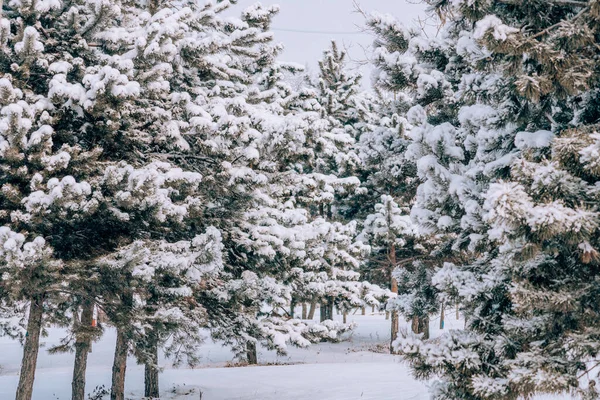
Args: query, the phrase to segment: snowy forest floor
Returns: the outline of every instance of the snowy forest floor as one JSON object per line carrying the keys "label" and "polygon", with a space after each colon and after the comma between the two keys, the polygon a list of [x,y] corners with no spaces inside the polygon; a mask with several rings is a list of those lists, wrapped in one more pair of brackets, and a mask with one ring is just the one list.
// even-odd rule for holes
{"label": "snowy forest floor", "polygon": [[[315,344],[306,349],[290,348],[288,356],[279,356],[274,352],[261,348],[258,353],[259,366],[231,367],[235,362],[233,355],[228,349],[209,340],[197,349],[202,356],[201,365],[194,369],[174,368],[161,359],[164,370],[161,374],[161,400],[328,400],[425,400],[429,398],[426,383],[415,381],[400,357],[388,354],[390,321],[385,319],[384,313],[373,313],[368,310],[366,315],[349,315],[348,320],[358,324],[353,333],[344,342]],[[40,351],[33,400],[70,400],[73,354],[50,355],[44,348]],[[98,385],[110,388],[111,368],[116,334],[112,329],[108,329],[101,340],[93,345],[93,350],[89,357],[87,376],[87,387],[90,394]],[[0,400],[14,399],[22,350],[19,343],[0,336]],[[126,399],[140,399],[143,395],[143,366],[138,365],[132,357],[128,362],[126,389]],[[59,341],[62,331],[58,329],[50,329],[48,337],[42,339],[46,348]],[[462,327],[463,321],[456,321],[453,310],[446,315],[445,329]],[[431,325],[432,338],[440,334],[439,318],[432,318]],[[407,329],[409,324],[401,320],[401,329]],[[341,315],[335,315],[336,319],[341,319]]]}

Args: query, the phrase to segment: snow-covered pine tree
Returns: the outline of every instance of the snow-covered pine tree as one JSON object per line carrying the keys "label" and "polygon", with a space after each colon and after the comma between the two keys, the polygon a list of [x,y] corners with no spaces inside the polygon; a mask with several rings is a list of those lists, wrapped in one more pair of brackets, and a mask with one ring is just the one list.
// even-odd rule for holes
{"label": "snow-covered pine tree", "polygon": [[[168,113],[169,129],[163,129],[165,146],[171,145],[171,152],[152,154],[201,173],[206,183],[198,188],[199,195],[211,200],[208,206],[198,210],[201,219],[196,230],[209,223],[222,231],[224,251],[224,272],[219,276],[223,285],[203,291],[196,300],[206,308],[208,326],[214,337],[231,344],[238,355],[245,356],[248,348],[253,360],[257,342],[283,352],[287,341],[302,345],[344,330],[335,323],[314,327],[296,320],[288,320],[280,315],[279,309],[289,303],[294,276],[290,272],[291,266],[302,266],[305,261],[307,242],[320,232],[311,223],[307,213],[292,197],[292,190],[304,177],[300,163],[308,153],[310,162],[315,159],[305,133],[321,128],[319,111],[303,111],[315,96],[310,93],[297,93],[282,81],[283,71],[297,69],[292,65],[284,65],[274,62],[280,46],[272,43],[272,35],[269,31],[270,21],[278,9],[256,5],[244,10],[240,19],[222,16],[229,4],[225,2],[199,7],[190,2],[185,12],[174,12],[166,1],[148,22],[139,19],[122,29],[139,34],[136,22],[149,38],[138,40],[117,30],[102,36],[110,47],[128,49],[134,63],[151,57],[156,49],[182,49],[177,53],[158,54],[155,62],[166,62],[172,66],[159,65],[170,73],[163,75],[170,87]],[[320,195],[328,188],[315,188],[314,192]],[[330,195],[326,192],[322,197],[328,201]]]}
{"label": "snow-covered pine tree", "polygon": [[[326,108],[319,103],[319,92],[307,87],[300,87],[295,91],[286,81],[282,69],[291,70],[289,65],[275,64],[265,72],[260,80],[260,98],[270,100],[269,108],[277,111],[279,116],[285,116],[276,131],[269,134],[268,148],[270,154],[263,158],[272,160],[280,171],[276,190],[281,201],[289,206],[306,208],[310,215],[309,224],[298,227],[301,232],[315,232],[315,234],[303,234],[304,239],[329,246],[333,252],[342,251],[357,257],[361,246],[351,241],[341,240],[332,243],[328,237],[345,237],[356,228],[351,224],[346,225],[332,221],[343,218],[342,212],[345,200],[357,191],[360,182],[352,175],[358,161],[352,150],[354,140],[347,120],[341,121],[327,114]],[[359,275],[349,270],[342,275],[340,267],[354,269],[360,262],[360,257],[352,261],[344,261],[337,267],[325,258],[320,260],[314,259],[295,269],[293,280],[295,301],[310,302],[320,299],[326,305],[321,308],[321,320],[331,319],[333,305],[337,303],[340,308],[347,310],[351,297],[354,304],[363,303],[367,300],[372,303],[386,296],[385,292],[374,286],[354,281]],[[340,65],[341,70],[335,73],[346,74],[344,65]],[[356,297],[356,293],[363,293],[362,301]],[[349,104],[355,100],[349,98],[342,101]],[[303,268],[308,268],[306,275],[299,272]],[[326,286],[331,289],[329,295],[325,291]],[[323,279],[329,283],[323,287]],[[267,125],[272,129],[272,122]]]}
{"label": "snow-covered pine tree", "polygon": [[61,282],[60,274],[62,267],[62,263],[52,257],[52,250],[47,245],[43,238],[39,237],[27,242],[24,235],[12,231],[4,225],[0,230],[1,260],[0,271],[3,275],[2,287],[4,294],[2,301],[5,305],[13,308],[18,307],[20,302],[29,302],[27,311],[12,316],[28,320],[22,322],[26,332],[16,331],[19,327],[11,324],[5,327],[10,329],[9,334],[25,339],[25,345],[21,367],[17,399],[31,399],[40,339],[43,330],[44,320],[44,305],[55,293],[49,294],[51,285],[59,286]]}
{"label": "snow-covered pine tree", "polygon": [[[51,306],[56,298],[71,304],[73,315],[79,314],[78,305],[85,304],[79,329],[74,332],[76,353],[73,382],[73,399],[83,399],[85,394],[85,368],[90,339],[89,313],[94,303],[119,297],[118,287],[104,287],[106,298],[100,298],[94,285],[99,281],[96,260],[137,239],[173,241],[179,237],[188,238],[195,233],[185,228],[196,221],[194,212],[202,202],[195,193],[202,176],[142,156],[151,148],[159,152],[160,144],[148,129],[147,121],[137,117],[148,114],[148,93],[155,93],[165,87],[159,74],[139,76],[129,55],[114,55],[98,42],[98,35],[120,20],[122,10],[112,2],[78,2],[74,3],[14,1],[3,5],[2,34],[2,120],[0,138],[1,176],[0,223],[37,243],[39,236],[45,240],[52,262],[33,262],[27,271],[18,270],[23,266],[7,263],[3,279],[14,283],[9,301],[30,303],[23,363],[16,399],[31,399],[39,335],[42,325],[44,307]],[[123,398],[123,373],[113,394],[114,398]],[[41,279],[20,279],[23,273],[36,275]],[[123,272],[112,269],[114,280]],[[60,265],[59,275],[51,265]]]}
{"label": "snow-covered pine tree", "polygon": [[[458,125],[440,130],[444,125],[432,124],[430,132],[454,132],[463,146],[464,169],[449,170],[450,193],[465,194],[462,207],[454,200],[452,209],[459,211],[447,221],[457,235],[452,250],[466,249],[475,262],[447,264],[432,278],[439,288],[460,298],[467,318],[466,330],[449,332],[435,344],[409,338],[399,341],[399,348],[410,361],[418,377],[427,378],[436,375],[442,379],[433,388],[434,399],[514,399],[539,393],[577,392],[587,385],[581,379],[588,373],[596,354],[596,308],[587,295],[595,291],[597,214],[588,205],[595,201],[591,188],[597,181],[589,155],[595,151],[598,93],[596,86],[598,70],[593,65],[597,56],[598,4],[594,2],[508,2],[437,1],[432,3],[447,22],[443,36],[455,41],[455,59],[470,60],[469,67],[461,70],[458,97],[464,104],[457,109]],[[434,202],[423,201],[418,213],[439,227],[441,214]],[[596,399],[595,384],[590,384],[585,395]],[[432,198],[441,194],[432,190]]]}
{"label": "snow-covered pine tree", "polygon": [[[429,48],[419,32],[406,29],[392,16],[375,13],[365,14],[367,25],[376,35],[373,60],[376,68],[374,78],[375,106],[367,113],[369,117],[361,134],[358,148],[362,163],[361,177],[367,190],[367,195],[359,199],[362,204],[377,208],[382,194],[393,203],[405,208],[405,219],[419,196],[417,186],[427,178],[411,149],[414,145],[414,134],[420,122],[415,116],[425,115],[410,110],[425,106],[430,112],[430,117],[441,120],[450,118],[453,103],[451,85],[444,73],[432,70],[449,62],[445,57],[443,41],[432,42]],[[414,332],[425,332],[429,313],[437,310],[437,296],[421,296],[425,293],[436,293],[429,280],[440,254],[432,255],[433,243],[441,241],[441,237],[432,238],[431,230],[414,228],[419,231],[418,237],[410,234],[410,246],[396,246],[391,257],[389,246],[384,246],[386,252],[381,252],[381,243],[377,246],[367,267],[370,274],[378,273],[397,291],[397,281],[391,277],[401,277],[403,284],[401,288],[404,293],[389,305],[391,309],[398,310],[413,321]],[[378,213],[373,214],[368,208],[359,212],[367,216],[366,221],[378,219]],[[392,315],[392,341],[396,338],[397,315],[394,311]],[[410,278],[417,279],[411,283]],[[435,151],[443,151],[441,147]],[[413,264],[416,259],[421,261]]]}
{"label": "snow-covered pine tree", "polygon": [[[404,263],[407,255],[412,255],[416,244],[417,234],[416,228],[410,219],[407,210],[402,210],[390,195],[383,195],[380,202],[375,205],[375,212],[368,215],[364,223],[364,227],[359,239],[371,245],[371,254],[370,263],[385,270],[391,291],[395,294],[399,294],[399,286],[394,271],[400,263]],[[391,312],[391,344],[397,338],[399,325],[396,299],[391,299],[386,308]]]}
{"label": "snow-covered pine tree", "polygon": [[323,53],[323,57],[319,62],[318,89],[318,95],[317,99],[322,108],[322,113],[324,117],[330,119],[335,128],[340,128],[348,130],[354,129],[354,125],[359,121],[358,111],[356,107],[357,96],[360,89],[360,82],[361,78],[360,74],[350,71],[348,67],[346,59],[347,55],[345,51],[339,49],[336,42],[332,40],[331,47]]}

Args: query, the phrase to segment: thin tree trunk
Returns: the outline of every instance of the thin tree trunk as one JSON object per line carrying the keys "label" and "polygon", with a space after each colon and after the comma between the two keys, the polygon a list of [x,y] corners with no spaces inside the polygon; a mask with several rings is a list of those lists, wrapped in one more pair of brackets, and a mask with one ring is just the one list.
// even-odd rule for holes
{"label": "thin tree trunk", "polygon": [[75,357],[72,381],[72,400],[85,400],[85,392],[87,361],[91,346],[90,330],[92,329],[94,302],[90,299],[86,299],[83,304],[80,322],[76,332]]}
{"label": "thin tree trunk", "polygon": [[391,314],[391,333],[390,350],[390,354],[395,354],[393,346],[394,341],[398,338],[399,320],[398,312],[394,310]]}
{"label": "thin tree trunk", "polygon": [[152,399],[159,398],[159,380],[158,357],[158,345],[157,338],[153,334],[150,339],[149,346],[150,355],[148,359],[145,364],[145,372],[144,376],[145,386],[145,397]]}
{"label": "thin tree trunk", "polygon": [[388,320],[389,320],[390,316],[390,315],[389,311],[385,311],[385,319]]}
{"label": "thin tree trunk", "polygon": [[459,314],[459,304],[457,301],[456,306],[456,320],[459,320],[460,315]]}
{"label": "thin tree trunk", "polygon": [[256,365],[257,363],[257,351],[255,342],[248,341],[247,344],[247,355],[248,363],[251,365]]}
{"label": "thin tree trunk", "polygon": [[313,300],[311,303],[307,319],[311,320],[315,317],[314,316],[316,309],[316,301]]}
{"label": "thin tree trunk", "polygon": [[347,322],[347,314],[348,316],[347,312],[343,312],[343,323],[346,324]]}
{"label": "thin tree trunk", "polygon": [[39,342],[42,324],[44,295],[33,296],[30,306],[28,321],[19,381],[16,396],[16,400],[31,400],[33,391],[33,387],[39,349]]}
{"label": "thin tree trunk", "polygon": [[126,365],[128,350],[128,340],[125,333],[122,328],[117,327],[117,340],[116,342],[114,360],[112,370],[112,383],[110,400],[124,400],[124,391],[125,381]]}
{"label": "thin tree trunk", "polygon": [[292,319],[294,318],[294,310],[296,305],[296,301],[294,297],[292,295],[290,306],[290,312],[289,314]]}
{"label": "thin tree trunk", "polygon": [[[390,281],[391,291],[396,294],[398,294],[398,284],[396,280],[393,275],[393,269],[396,264],[396,257],[395,246],[394,242],[391,242],[389,250],[389,257],[391,266],[390,269]],[[391,327],[390,331],[391,335],[390,346],[390,353],[394,354],[393,344],[396,340],[398,336],[399,326],[399,318],[397,309],[391,312]]]}
{"label": "thin tree trunk", "polygon": [[375,307],[376,306],[372,305],[372,313],[375,313]]}
{"label": "thin tree trunk", "polygon": [[443,301],[441,307],[440,322],[440,326],[439,324],[440,329],[444,329],[445,315],[445,305]]}
{"label": "thin tree trunk", "polygon": [[361,315],[366,315],[366,307],[363,306],[361,309]]}
{"label": "thin tree trunk", "polygon": [[302,302],[302,319],[305,320],[307,319],[307,306],[306,302]]}

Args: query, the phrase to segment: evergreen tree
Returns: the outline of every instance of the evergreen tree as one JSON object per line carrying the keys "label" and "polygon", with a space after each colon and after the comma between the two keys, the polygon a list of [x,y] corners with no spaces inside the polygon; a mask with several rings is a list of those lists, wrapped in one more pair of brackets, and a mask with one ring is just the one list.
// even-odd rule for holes
{"label": "evergreen tree", "polygon": [[[437,344],[409,338],[398,340],[399,348],[410,361],[418,378],[442,377],[433,388],[434,399],[513,399],[538,393],[562,393],[582,390],[580,379],[589,370],[586,364],[596,356],[593,336],[595,307],[587,301],[587,293],[593,293],[595,212],[585,206],[590,200],[588,186],[597,182],[584,155],[594,147],[597,69],[593,61],[597,56],[596,2],[456,2],[436,1],[431,4],[447,20],[442,37],[449,39],[449,59],[462,61],[460,69],[455,122],[432,121],[431,110],[413,110],[422,122],[414,150],[429,170],[431,183],[420,186],[420,197],[413,210],[422,226],[450,233],[454,238],[448,247],[458,259],[446,264],[432,279],[438,288],[460,299],[467,319],[466,330],[448,332]],[[441,138],[443,152],[427,155],[424,144]],[[587,396],[596,397],[593,383],[589,385]]]}
{"label": "evergreen tree", "polygon": [[353,128],[358,121],[358,117],[355,103],[360,86],[360,75],[349,71],[347,65],[345,52],[339,50],[336,42],[332,40],[331,48],[326,50],[323,55],[323,59],[319,61],[318,91],[318,99],[321,106],[323,115],[331,119],[333,123],[337,122],[338,127],[345,129]]}

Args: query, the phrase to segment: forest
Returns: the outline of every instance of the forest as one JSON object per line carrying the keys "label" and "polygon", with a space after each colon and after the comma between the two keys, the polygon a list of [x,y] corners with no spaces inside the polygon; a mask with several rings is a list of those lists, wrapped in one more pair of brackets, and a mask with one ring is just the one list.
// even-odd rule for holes
{"label": "forest", "polygon": [[[72,375],[67,395],[73,400],[125,400],[128,357],[143,367],[143,399],[167,398],[160,383],[164,360],[183,370],[200,366],[206,341],[224,346],[244,365],[261,364],[262,349],[283,355],[294,349],[342,343],[358,329],[353,315],[378,314],[387,331],[382,349],[408,366],[405,375],[427,383],[430,398],[440,400],[528,399],[542,395],[596,400],[600,358],[600,105],[600,0],[422,0],[435,29],[417,28],[356,3],[366,31],[372,35],[367,62],[374,73],[362,77],[342,44],[332,39],[314,71],[279,58],[283,49],[272,29],[281,7],[259,3],[242,7],[233,0],[0,0],[0,339],[19,347],[21,356],[13,399],[54,399],[53,394],[34,390],[39,353],[70,354]],[[115,336],[106,388],[90,396],[88,360],[92,348],[108,334]],[[44,347],[47,332],[60,332],[60,339]],[[400,389],[378,399],[405,399]],[[457,322],[444,330],[444,317]]]}

